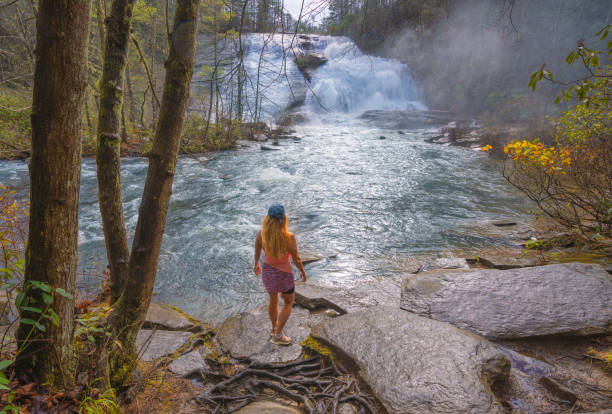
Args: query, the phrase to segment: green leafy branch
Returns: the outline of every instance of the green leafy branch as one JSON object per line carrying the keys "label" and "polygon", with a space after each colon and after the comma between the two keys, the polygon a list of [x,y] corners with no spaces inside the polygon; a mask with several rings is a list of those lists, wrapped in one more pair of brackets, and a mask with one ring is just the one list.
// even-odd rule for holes
{"label": "green leafy branch", "polygon": [[[560,93],[555,100],[556,104],[562,100],[569,101],[573,98],[577,99],[583,104],[587,106],[592,105],[596,106],[605,105],[609,102],[612,97],[612,68],[609,64],[603,65],[601,62],[601,55],[605,52],[586,47],[583,40],[580,40],[576,49],[571,52],[566,58],[567,64],[572,64],[576,62],[580,62],[588,72],[588,76],[568,82],[559,81],[555,79],[553,73],[546,68],[546,64],[543,64],[538,71],[534,72],[530,77],[529,86],[534,91],[541,80],[547,80],[553,83],[567,86]],[[597,35],[602,41],[606,41],[612,29],[611,23],[600,30]],[[612,62],[612,38],[606,43],[606,51],[609,62]]]}

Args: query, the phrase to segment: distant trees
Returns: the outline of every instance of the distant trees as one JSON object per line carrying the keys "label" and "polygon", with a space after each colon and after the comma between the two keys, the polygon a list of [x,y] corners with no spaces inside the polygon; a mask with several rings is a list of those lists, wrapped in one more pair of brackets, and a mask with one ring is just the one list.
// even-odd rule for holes
{"label": "distant trees", "polygon": [[[26,302],[28,307],[19,306],[22,310],[20,324],[17,335],[20,346],[24,347],[17,365],[23,374],[31,368],[37,380],[44,383],[69,385],[73,380],[73,327],[74,301],[71,297],[75,290],[77,263],[78,211],[81,162],[81,134],[87,74],[87,47],[90,0],[39,0],[37,12],[34,87],[31,116],[32,128],[32,157],[30,165],[30,211],[28,244],[23,291],[20,303]],[[51,319],[41,319],[41,315],[51,305],[57,317]]]}

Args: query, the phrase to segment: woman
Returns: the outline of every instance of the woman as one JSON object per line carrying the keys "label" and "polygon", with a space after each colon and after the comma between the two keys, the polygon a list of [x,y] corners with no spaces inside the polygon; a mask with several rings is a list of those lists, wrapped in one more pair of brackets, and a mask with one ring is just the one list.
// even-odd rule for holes
{"label": "woman", "polygon": [[[262,223],[262,229],[258,232],[255,243],[255,262],[254,273],[262,276],[263,283],[269,295],[269,316],[272,324],[271,343],[279,345],[290,345],[293,341],[283,333],[283,329],[291,313],[294,300],[294,280],[293,269],[291,265],[291,258],[299,270],[302,282],[306,281],[307,277],[299,255],[295,235],[288,231],[288,222],[284,207],[276,203],[271,205]],[[279,314],[278,310],[278,293],[281,293],[284,303]],[[265,254],[263,269],[260,265],[260,259],[262,248]]]}

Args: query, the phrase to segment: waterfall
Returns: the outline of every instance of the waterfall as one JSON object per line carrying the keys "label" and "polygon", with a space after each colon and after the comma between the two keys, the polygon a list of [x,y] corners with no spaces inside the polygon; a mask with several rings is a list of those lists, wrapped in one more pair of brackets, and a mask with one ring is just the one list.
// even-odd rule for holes
{"label": "waterfall", "polygon": [[[396,60],[372,56],[362,53],[353,41],[346,37],[282,34],[255,33],[244,36],[243,40],[245,52],[244,64],[245,74],[243,111],[246,120],[260,120],[273,121],[288,110],[299,111],[313,118],[329,113],[356,116],[365,111],[373,109],[396,110],[427,109],[419,100],[415,83],[407,66]],[[310,82],[305,79],[295,62],[295,55],[322,54],[328,61],[313,71]]]}

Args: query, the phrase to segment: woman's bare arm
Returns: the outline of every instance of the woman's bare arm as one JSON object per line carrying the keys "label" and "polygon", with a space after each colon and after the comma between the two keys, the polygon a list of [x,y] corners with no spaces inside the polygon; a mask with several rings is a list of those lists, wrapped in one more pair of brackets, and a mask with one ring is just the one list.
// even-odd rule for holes
{"label": "woman's bare arm", "polygon": [[289,252],[292,258],[293,262],[300,272],[301,281],[305,282],[307,278],[306,273],[304,268],[298,251],[297,242],[294,234],[291,234],[290,248]]}
{"label": "woman's bare arm", "polygon": [[254,262],[254,273],[258,276],[261,272],[260,260],[262,248],[262,240],[261,231],[259,231],[256,237],[255,243]]}

